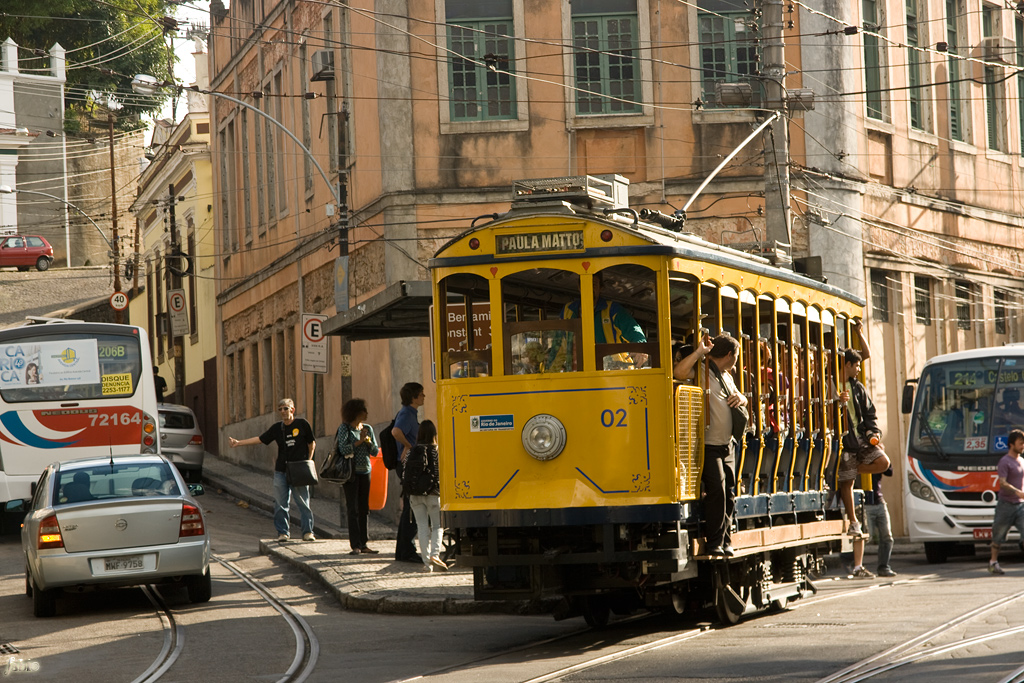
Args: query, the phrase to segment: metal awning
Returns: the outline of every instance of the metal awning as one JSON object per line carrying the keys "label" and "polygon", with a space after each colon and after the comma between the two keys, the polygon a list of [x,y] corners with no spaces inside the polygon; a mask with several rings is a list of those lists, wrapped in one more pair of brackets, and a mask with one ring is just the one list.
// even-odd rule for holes
{"label": "metal awning", "polygon": [[429,336],[429,307],[432,302],[431,281],[399,281],[390,285],[383,291],[346,311],[329,318],[324,325],[326,335],[344,336],[353,341],[376,339]]}

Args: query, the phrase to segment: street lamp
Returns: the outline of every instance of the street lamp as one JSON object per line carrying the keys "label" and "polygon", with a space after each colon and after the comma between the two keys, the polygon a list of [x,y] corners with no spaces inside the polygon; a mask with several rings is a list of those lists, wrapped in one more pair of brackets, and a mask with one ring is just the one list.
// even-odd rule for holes
{"label": "street lamp", "polygon": [[[110,249],[113,250],[113,245],[100,228],[91,217],[76,205],[56,195],[39,191],[13,188],[7,185],[0,185],[0,194],[33,194],[47,197],[61,202],[67,206],[79,212],[95,227]],[[70,228],[66,224],[66,236],[67,266],[70,267]]]}
{"label": "street lamp", "polygon": [[[224,99],[251,110],[274,125],[291,138],[305,154],[317,170],[327,185],[335,201],[336,207],[340,208],[342,203],[339,190],[330,181],[328,176],[322,168],[311,151],[282,123],[258,108],[234,97],[212,90],[202,90],[197,86],[193,86],[187,89],[200,93]],[[137,74],[131,83],[133,89],[136,93],[146,96],[152,96],[157,94],[165,87],[173,87],[180,91],[186,88],[177,85],[161,81],[150,75],[144,74]]]}

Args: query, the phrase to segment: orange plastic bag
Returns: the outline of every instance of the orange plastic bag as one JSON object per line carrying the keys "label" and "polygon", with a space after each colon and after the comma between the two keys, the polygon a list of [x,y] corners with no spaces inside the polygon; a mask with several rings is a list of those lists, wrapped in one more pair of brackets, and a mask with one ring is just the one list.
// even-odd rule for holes
{"label": "orange plastic bag", "polygon": [[371,476],[369,496],[369,510],[380,510],[384,508],[387,500],[388,478],[388,471],[383,462],[383,458],[380,454],[376,456],[370,456],[371,468]]}

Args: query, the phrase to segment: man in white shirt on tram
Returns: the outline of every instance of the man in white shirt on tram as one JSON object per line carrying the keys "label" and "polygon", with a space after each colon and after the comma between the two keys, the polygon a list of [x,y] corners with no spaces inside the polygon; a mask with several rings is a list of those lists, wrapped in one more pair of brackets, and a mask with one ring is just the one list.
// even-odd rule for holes
{"label": "man in white shirt on tram", "polygon": [[705,434],[704,459],[702,478],[705,494],[704,507],[706,544],[705,551],[708,555],[726,557],[735,554],[729,540],[736,492],[735,459],[732,432],[732,408],[747,406],[747,399],[737,388],[730,372],[737,362],[740,349],[738,341],[725,333],[713,339],[705,333],[695,350],[676,364],[673,371],[674,379],[681,381],[695,380],[699,360],[709,356],[707,385],[709,421]]}

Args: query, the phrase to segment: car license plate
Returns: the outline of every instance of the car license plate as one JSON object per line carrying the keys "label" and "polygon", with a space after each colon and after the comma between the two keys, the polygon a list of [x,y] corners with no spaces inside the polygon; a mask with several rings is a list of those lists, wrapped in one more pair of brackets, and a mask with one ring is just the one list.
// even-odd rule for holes
{"label": "car license plate", "polygon": [[973,537],[977,540],[992,540],[992,528],[975,528],[973,531]]}
{"label": "car license plate", "polygon": [[106,558],[104,561],[105,571],[125,571],[140,570],[144,568],[144,565],[142,556],[127,556],[123,557]]}

